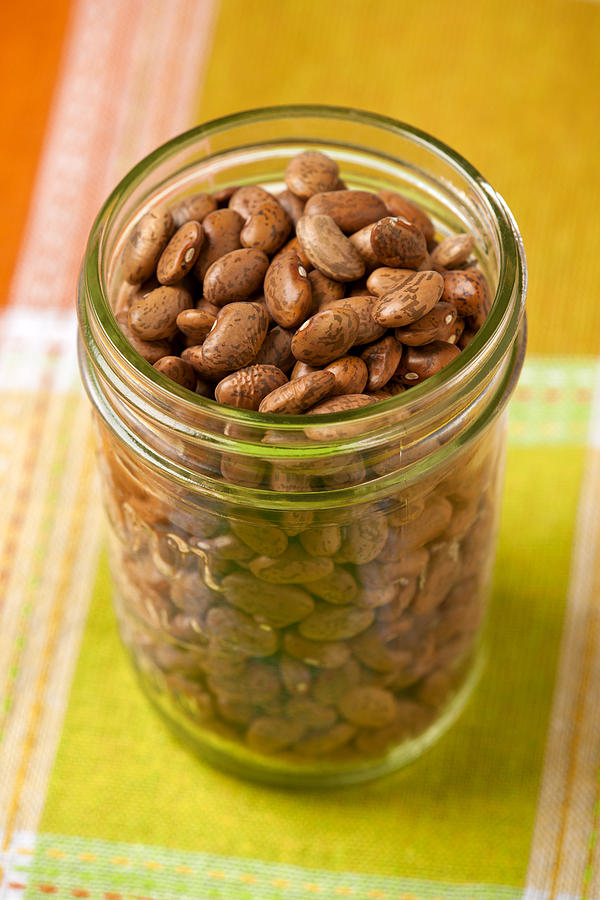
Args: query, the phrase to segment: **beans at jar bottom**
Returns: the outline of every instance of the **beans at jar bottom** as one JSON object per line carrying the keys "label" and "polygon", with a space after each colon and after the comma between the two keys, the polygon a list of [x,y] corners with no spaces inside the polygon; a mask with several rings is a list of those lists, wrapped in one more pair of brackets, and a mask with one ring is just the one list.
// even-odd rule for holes
{"label": "beans at jar bottom", "polygon": [[492,455],[467,461],[426,495],[374,515],[373,511],[340,525],[309,525],[290,537],[274,524],[263,523],[258,543],[255,528],[204,512],[193,533],[180,522],[167,521],[158,497],[123,483],[123,471],[115,465],[108,473],[112,488],[108,504],[113,533],[114,572],[121,572],[117,592],[117,607],[123,633],[149,689],[167,699],[177,716],[183,716],[198,736],[213,734],[260,758],[273,757],[301,766],[337,761],[350,764],[381,757],[422,733],[436,720],[461,686],[477,647],[493,522],[496,462]]}

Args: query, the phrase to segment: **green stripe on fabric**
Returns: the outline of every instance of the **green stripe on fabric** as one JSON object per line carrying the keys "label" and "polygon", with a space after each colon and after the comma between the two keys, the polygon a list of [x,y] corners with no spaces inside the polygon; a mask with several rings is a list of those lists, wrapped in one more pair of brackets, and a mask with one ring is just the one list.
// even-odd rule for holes
{"label": "green stripe on fabric", "polygon": [[59,835],[42,834],[38,838],[35,856],[29,872],[29,884],[25,896],[32,899],[50,891],[57,897],[85,896],[95,900],[118,900],[133,894],[143,894],[144,900],[170,900],[174,897],[180,898],[235,900],[300,900],[315,896],[328,900],[350,897],[354,900],[443,900],[460,900],[468,896],[470,900],[517,900],[522,891],[511,886],[448,883],[367,875],[350,871],[341,873],[289,865],[276,865],[254,860],[235,859],[206,853],[188,853],[150,846],[76,838]]}
{"label": "green stripe on fabric", "polygon": [[442,741],[409,768],[370,784],[340,790],[293,792],[238,781],[197,761],[173,738],[141,694],[117,638],[105,563],[101,567],[40,832],[145,844],[185,851],[338,872],[357,871],[382,877],[423,879],[436,882],[524,885],[567,587],[572,527],[583,463],[583,452],[570,447],[510,448],[497,571],[489,631],[489,663],[475,696],[459,722]]}

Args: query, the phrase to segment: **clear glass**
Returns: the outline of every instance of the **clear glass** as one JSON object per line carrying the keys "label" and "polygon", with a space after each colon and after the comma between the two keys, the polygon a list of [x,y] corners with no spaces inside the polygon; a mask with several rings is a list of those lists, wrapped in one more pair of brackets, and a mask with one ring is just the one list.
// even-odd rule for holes
{"label": "clear glass", "polygon": [[[207,760],[235,774],[289,786],[344,784],[384,774],[414,759],[452,723],[467,701],[482,664],[482,632],[494,556],[506,426],[506,406],[518,377],[525,349],[525,260],[519,232],[503,200],[465,160],[432,138],[401,123],[355,110],[324,107],[284,107],[253,111],[208,123],[173,140],[140,163],[112,193],[93,226],[82,269],[79,296],[81,371],[94,410],[106,507],[115,604],[121,632],[145,691],[175,729]],[[254,182],[276,191],[289,157],[306,148],[321,149],[336,159],[348,187],[397,190],[425,208],[441,236],[457,230],[474,233],[478,261],[496,295],[489,316],[471,344],[443,372],[404,393],[368,407],[319,417],[268,415],[225,407],[178,387],[152,368],[127,343],[114,320],[121,248],[134,221],[159,201],[175,202],[189,193]]]}

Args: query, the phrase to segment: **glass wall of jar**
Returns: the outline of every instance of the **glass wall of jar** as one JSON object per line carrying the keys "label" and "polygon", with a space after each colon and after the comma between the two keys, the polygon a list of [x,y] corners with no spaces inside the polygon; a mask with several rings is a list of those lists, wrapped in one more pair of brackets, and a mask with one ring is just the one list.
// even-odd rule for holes
{"label": "glass wall of jar", "polygon": [[[109,537],[115,604],[122,636],[148,695],[169,721],[208,761],[238,774],[282,785],[347,784],[387,772],[415,758],[446,729],[464,707],[481,667],[481,638],[494,555],[506,427],[506,406],[519,375],[525,348],[525,260],[518,230],[504,202],[467,162],[433,139],[402,124],[370,114],[338,108],[288,107],[253,111],[203,125],[165,145],[137,166],[110,197],[94,225],[82,269],[79,297],[81,369],[94,410]],[[223,406],[176,385],[143,360],[125,339],[116,322],[122,248],[135,221],[158,203],[174,204],[194,192],[254,183],[276,192],[289,159],[303,149],[320,149],[336,160],[345,183],[352,188],[396,190],[421,206],[434,221],[438,236],[465,230],[475,235],[475,255],[496,296],[486,320],[469,345],[442,372],[400,394],[358,409],[319,416],[274,416]]]}

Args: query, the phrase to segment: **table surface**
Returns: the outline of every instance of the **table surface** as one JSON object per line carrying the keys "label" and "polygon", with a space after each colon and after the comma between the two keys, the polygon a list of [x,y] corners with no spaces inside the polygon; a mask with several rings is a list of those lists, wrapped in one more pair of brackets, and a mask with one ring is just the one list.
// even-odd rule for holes
{"label": "table surface", "polygon": [[[1,96],[0,341],[0,900],[51,893],[62,897],[137,898],[406,898],[600,898],[599,800],[600,706],[595,700],[600,674],[599,610],[600,368],[598,105],[600,66],[600,4],[583,0],[486,0],[464,7],[432,1],[408,2],[229,0],[32,0],[6,6],[0,37]],[[524,237],[529,267],[529,356],[511,409],[506,487],[491,615],[489,660],[481,685],[459,725],[419,762],[392,777],[344,791],[294,793],[239,783],[195,760],[173,740],[139,695],[117,637],[110,605],[87,403],[78,384],[74,346],[76,277],[87,232],[98,206],[122,174],[155,145],[196,123],[245,108],[288,102],[338,103],[394,116],[434,134],[472,161],[511,206]]]}

